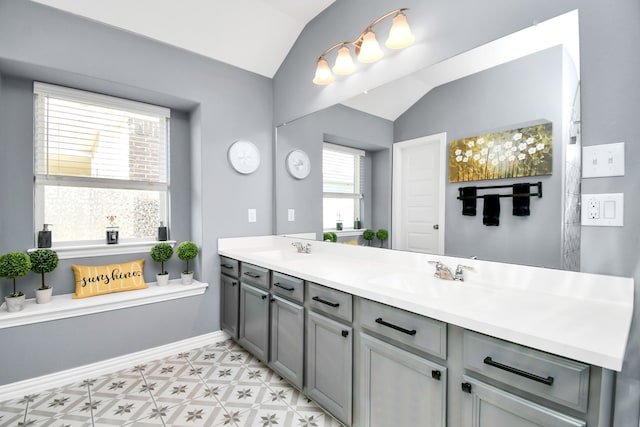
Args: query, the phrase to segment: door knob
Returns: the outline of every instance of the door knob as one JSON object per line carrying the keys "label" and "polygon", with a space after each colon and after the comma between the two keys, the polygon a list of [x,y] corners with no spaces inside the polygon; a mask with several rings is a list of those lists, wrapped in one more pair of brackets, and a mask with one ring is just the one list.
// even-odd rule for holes
{"label": "door knob", "polygon": [[434,224],[433,227],[434,230],[438,230],[439,229],[439,225],[438,224]]}

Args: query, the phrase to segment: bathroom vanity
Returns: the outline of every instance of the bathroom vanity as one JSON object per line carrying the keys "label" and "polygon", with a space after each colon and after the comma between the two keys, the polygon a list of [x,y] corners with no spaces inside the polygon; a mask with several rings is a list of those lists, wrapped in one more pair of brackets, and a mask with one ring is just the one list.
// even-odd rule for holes
{"label": "bathroom vanity", "polygon": [[[615,372],[621,369],[630,327],[633,308],[633,279],[590,274],[322,242],[312,242],[310,253],[299,253],[292,244],[299,240],[278,236],[218,239],[221,273],[221,327],[235,340],[346,425],[361,426],[498,427],[569,426],[609,427]],[[436,261],[454,272],[460,264],[459,280],[445,280],[434,275]]]}

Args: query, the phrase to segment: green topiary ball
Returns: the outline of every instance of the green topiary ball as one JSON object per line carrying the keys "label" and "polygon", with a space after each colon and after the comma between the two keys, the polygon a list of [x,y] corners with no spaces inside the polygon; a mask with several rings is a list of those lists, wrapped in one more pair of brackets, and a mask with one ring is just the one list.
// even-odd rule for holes
{"label": "green topiary ball", "polygon": [[44,248],[42,249],[38,249],[29,255],[31,263],[31,271],[35,272],[40,274],[47,273],[54,271],[57,266],[59,262],[59,258],[55,250],[49,249]]}

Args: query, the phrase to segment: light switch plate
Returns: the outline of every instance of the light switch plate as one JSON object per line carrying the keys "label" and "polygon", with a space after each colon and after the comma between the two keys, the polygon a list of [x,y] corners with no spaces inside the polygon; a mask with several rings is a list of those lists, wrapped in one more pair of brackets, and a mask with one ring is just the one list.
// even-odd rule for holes
{"label": "light switch plate", "polygon": [[295,209],[288,209],[287,217],[289,222],[291,222],[295,221]]}
{"label": "light switch plate", "polygon": [[624,198],[624,193],[611,193],[607,194],[582,194],[581,223],[584,226],[623,226]]}
{"label": "light switch plate", "polygon": [[582,158],[582,178],[616,176],[624,176],[625,172],[625,142],[606,144],[589,146],[583,147]]}
{"label": "light switch plate", "polygon": [[253,223],[257,221],[257,218],[256,209],[248,209],[248,222]]}

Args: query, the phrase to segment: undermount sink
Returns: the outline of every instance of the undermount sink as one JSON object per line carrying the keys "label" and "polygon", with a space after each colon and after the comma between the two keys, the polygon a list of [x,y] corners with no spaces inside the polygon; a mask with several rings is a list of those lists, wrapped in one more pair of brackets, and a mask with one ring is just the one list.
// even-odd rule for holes
{"label": "undermount sink", "polygon": [[258,251],[253,253],[254,256],[270,260],[277,261],[292,261],[302,259],[311,255],[307,253],[299,253],[294,250],[266,250],[264,251]]}

